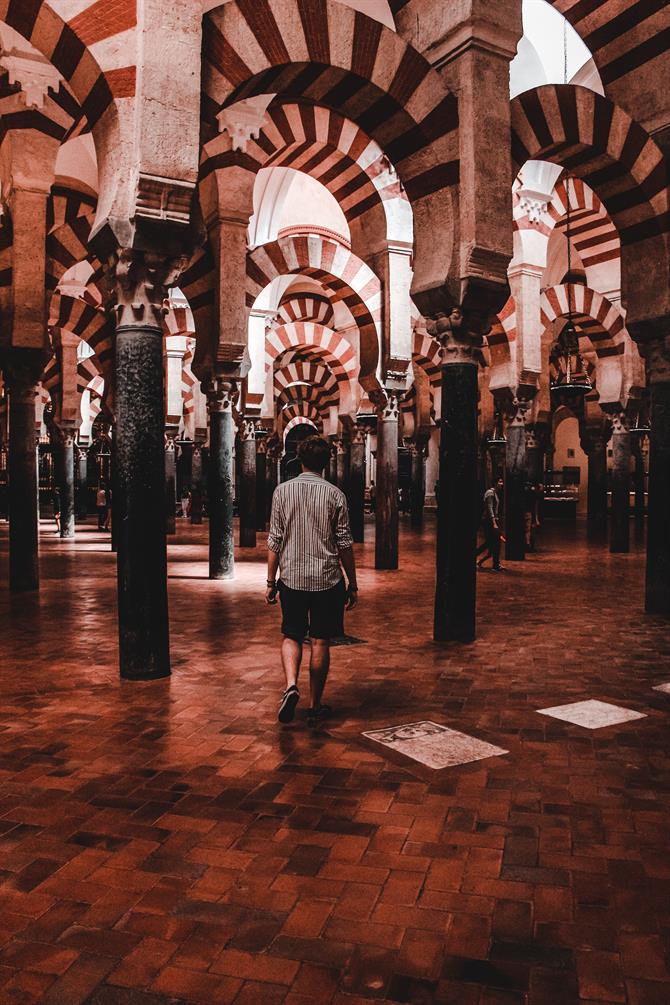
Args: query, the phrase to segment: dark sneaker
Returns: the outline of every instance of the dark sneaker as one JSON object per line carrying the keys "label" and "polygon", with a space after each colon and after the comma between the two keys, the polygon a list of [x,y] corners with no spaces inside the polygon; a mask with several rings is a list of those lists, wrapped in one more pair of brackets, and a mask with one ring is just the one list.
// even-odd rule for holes
{"label": "dark sneaker", "polygon": [[328,705],[322,704],[316,709],[310,708],[307,715],[308,725],[314,726],[332,716],[332,708]]}
{"label": "dark sneaker", "polygon": [[293,719],[295,714],[295,710],[299,700],[300,694],[296,686],[292,685],[283,694],[278,713],[278,721],[282,723],[290,723]]}

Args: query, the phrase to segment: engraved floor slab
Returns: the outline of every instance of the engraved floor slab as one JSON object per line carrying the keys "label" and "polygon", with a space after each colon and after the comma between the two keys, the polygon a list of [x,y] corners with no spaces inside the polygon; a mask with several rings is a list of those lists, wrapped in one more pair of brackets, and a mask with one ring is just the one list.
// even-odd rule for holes
{"label": "engraved floor slab", "polygon": [[431,721],[421,721],[412,723],[399,725],[363,733],[365,737],[384,745],[431,768],[438,769],[454,766],[508,753],[508,751],[468,735]]}
{"label": "engraved floor slab", "polygon": [[670,683],[665,683],[653,687],[654,690],[658,691],[663,693],[670,694]]}
{"label": "engraved floor slab", "polygon": [[597,729],[646,717],[646,714],[598,700],[591,699],[538,710],[540,714],[546,715],[591,729]]}

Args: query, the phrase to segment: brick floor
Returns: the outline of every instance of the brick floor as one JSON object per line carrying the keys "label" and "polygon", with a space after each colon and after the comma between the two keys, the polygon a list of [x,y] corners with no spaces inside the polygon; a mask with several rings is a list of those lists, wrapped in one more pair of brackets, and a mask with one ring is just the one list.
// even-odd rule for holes
{"label": "brick floor", "polygon": [[[331,724],[310,732],[302,719],[283,729],[274,721],[279,691],[277,612],[262,605],[264,570],[262,549],[240,558],[234,584],[206,580],[205,528],[180,527],[169,557],[174,676],[168,681],[134,685],[117,681],[114,562],[105,536],[86,526],[74,543],[59,541],[46,523],[42,529],[43,588],[39,597],[11,598],[5,588],[7,528],[0,527],[0,614],[4,652],[0,672],[0,1001],[57,1005],[154,1005],[161,1002],[249,1005],[360,1005],[364,1002],[460,1005],[564,1005],[579,1002],[667,1005],[670,995],[670,696],[652,688],[670,680],[670,634],[667,623],[642,615],[643,559],[639,544],[631,555],[611,556],[569,528],[546,532],[542,551],[500,575],[480,574],[479,639],[473,646],[436,647],[430,640],[434,527],[417,536],[402,528],[401,572],[374,572],[372,545],[359,548],[361,601],[347,628],[367,644],[335,649],[329,696],[338,713]],[[445,724],[508,750],[507,755],[435,772],[363,740],[362,731],[425,719]],[[646,713],[646,718],[594,731],[537,714],[536,710],[592,698]]]}

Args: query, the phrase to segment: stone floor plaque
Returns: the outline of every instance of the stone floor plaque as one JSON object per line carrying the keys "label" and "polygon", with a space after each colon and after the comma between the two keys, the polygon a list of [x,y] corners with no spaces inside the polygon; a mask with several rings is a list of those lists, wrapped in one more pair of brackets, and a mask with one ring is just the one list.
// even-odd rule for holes
{"label": "stone floor plaque", "polygon": [[647,717],[642,713],[598,700],[591,699],[558,706],[537,710],[541,714],[572,723],[590,729],[597,729]]}
{"label": "stone floor plaque", "polygon": [[363,733],[362,735],[393,750],[434,769],[441,769],[509,753],[508,751],[468,735],[431,721],[420,721],[413,723],[398,725]]}

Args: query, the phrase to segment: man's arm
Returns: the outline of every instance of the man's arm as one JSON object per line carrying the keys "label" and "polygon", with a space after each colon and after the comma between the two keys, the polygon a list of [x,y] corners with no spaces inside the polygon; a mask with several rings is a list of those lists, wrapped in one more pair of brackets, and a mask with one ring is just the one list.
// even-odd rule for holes
{"label": "man's arm", "polygon": [[349,516],[346,500],[343,495],[337,505],[335,528],[335,534],[339,556],[343,568],[347,579],[347,610],[353,609],[358,598],[358,589],[353,548],[353,540],[350,527]]}
{"label": "man's arm", "polygon": [[283,523],[283,515],[278,494],[275,490],[272,505],[269,531],[267,543],[268,551],[268,562],[266,592],[266,603],[274,605],[277,601],[277,589],[276,580],[279,567],[279,560],[283,539],[284,528]]}
{"label": "man's arm", "polygon": [[347,579],[347,598],[346,609],[350,610],[356,605],[358,597],[358,591],[355,562],[353,547],[350,546],[339,552],[339,557]]}
{"label": "man's arm", "polygon": [[495,505],[494,498],[493,494],[487,494],[486,503],[487,509],[487,513],[489,517],[492,522],[494,528],[498,528],[497,519],[495,511]]}

